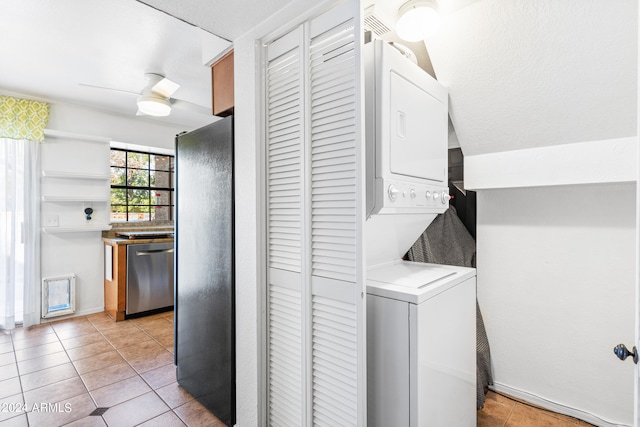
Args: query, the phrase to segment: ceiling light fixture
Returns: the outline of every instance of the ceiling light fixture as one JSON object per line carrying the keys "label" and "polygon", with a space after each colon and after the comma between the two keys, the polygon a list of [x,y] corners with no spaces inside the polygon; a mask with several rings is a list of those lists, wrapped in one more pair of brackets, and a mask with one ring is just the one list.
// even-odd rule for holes
{"label": "ceiling light fixture", "polygon": [[171,111],[171,105],[169,101],[165,98],[154,94],[146,94],[139,97],[137,101],[137,105],[140,113],[153,116],[168,116]]}
{"label": "ceiling light fixture", "polygon": [[436,0],[410,0],[404,4],[399,10],[399,17],[396,26],[396,32],[398,36],[404,40],[411,42],[415,42],[423,40],[437,29],[440,21],[440,16],[437,10],[438,6]]}

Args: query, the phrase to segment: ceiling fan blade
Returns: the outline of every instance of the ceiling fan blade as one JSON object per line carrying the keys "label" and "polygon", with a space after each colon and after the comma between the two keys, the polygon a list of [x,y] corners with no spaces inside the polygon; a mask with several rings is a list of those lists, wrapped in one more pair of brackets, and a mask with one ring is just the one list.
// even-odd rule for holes
{"label": "ceiling fan blade", "polygon": [[206,115],[212,115],[212,109],[204,106],[187,101],[180,99],[171,99],[172,106],[185,110],[188,110],[195,113]]}
{"label": "ceiling fan blade", "polygon": [[125,90],[95,85],[80,83],[78,84],[81,86],[88,87],[98,89],[124,93],[136,95],[140,95],[140,92],[136,92]]}
{"label": "ceiling fan blade", "polygon": [[151,91],[160,95],[166,98],[170,98],[175,91],[180,87],[180,85],[166,78],[162,78],[159,82],[155,83],[151,88]]}

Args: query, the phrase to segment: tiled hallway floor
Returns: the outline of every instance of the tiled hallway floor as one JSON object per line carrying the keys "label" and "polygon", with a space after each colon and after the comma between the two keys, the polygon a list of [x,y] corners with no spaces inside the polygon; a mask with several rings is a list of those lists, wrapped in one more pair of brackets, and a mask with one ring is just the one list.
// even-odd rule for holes
{"label": "tiled hallway floor", "polygon": [[[11,332],[0,331],[0,426],[88,426],[196,426],[223,427],[222,423],[177,384],[173,359],[173,311],[116,323],[103,313],[50,323],[27,329],[19,328]],[[591,426],[581,421],[534,407],[489,391],[484,408],[478,412],[478,427],[560,427]]]}
{"label": "tiled hallway floor", "polygon": [[[11,332],[0,331],[0,426],[158,426],[224,426],[216,418],[177,384],[173,359],[173,311],[116,323],[103,313],[50,323],[27,329],[18,328]],[[100,415],[91,415],[97,408],[108,408]]]}
{"label": "tiled hallway floor", "polygon": [[477,427],[574,427],[578,426],[583,427],[592,425],[583,421],[570,417],[535,407],[493,392],[490,390],[486,397],[484,409],[477,411],[478,420]]}

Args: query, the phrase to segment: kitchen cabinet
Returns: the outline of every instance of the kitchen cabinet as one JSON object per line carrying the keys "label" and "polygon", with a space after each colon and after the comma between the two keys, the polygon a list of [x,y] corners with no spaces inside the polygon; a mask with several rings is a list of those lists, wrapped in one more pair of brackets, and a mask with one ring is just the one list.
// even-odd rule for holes
{"label": "kitchen cabinet", "polygon": [[225,117],[233,113],[234,103],[234,52],[231,50],[212,65],[212,101],[213,115]]}
{"label": "kitchen cabinet", "polygon": [[[136,247],[149,246],[153,244],[164,244],[169,243],[171,247],[163,248],[162,251],[149,250],[148,253],[155,252],[173,252],[173,237],[150,239],[128,239],[109,237],[103,237],[104,247],[104,308],[106,313],[116,321],[120,321],[125,319],[127,312],[127,265],[128,245],[135,245]],[[144,264],[145,267],[161,268],[164,267],[148,260]],[[148,296],[144,299],[148,302],[154,303],[158,299],[154,296]],[[147,273],[146,278],[145,287],[149,280],[158,281],[156,277],[150,278]],[[173,277],[164,280],[170,280],[170,287],[173,288]],[[156,290],[147,285],[146,290]],[[169,267],[170,272],[173,273],[173,265]],[[148,307],[145,309],[152,309],[156,307]],[[163,305],[172,305],[172,303],[162,304]],[[173,258],[168,261],[172,264]],[[133,309],[129,314],[136,312]]]}
{"label": "kitchen cabinet", "polygon": [[110,241],[105,241],[105,267],[104,290],[104,304],[105,312],[115,320],[120,321],[125,319],[126,299],[126,245],[120,244]]}

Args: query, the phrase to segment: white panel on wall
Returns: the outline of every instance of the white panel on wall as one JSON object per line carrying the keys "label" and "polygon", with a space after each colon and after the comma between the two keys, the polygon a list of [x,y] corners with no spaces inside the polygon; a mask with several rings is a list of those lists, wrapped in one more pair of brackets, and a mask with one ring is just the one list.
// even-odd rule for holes
{"label": "white panel on wall", "polygon": [[473,190],[497,188],[505,188],[622,182],[632,182],[636,180],[637,172],[637,137],[630,137],[596,141],[589,141],[577,143],[477,155],[465,157],[464,168],[465,188]]}

